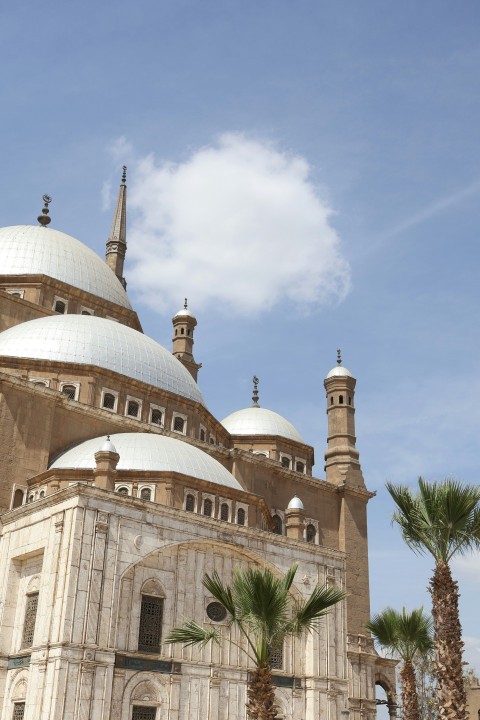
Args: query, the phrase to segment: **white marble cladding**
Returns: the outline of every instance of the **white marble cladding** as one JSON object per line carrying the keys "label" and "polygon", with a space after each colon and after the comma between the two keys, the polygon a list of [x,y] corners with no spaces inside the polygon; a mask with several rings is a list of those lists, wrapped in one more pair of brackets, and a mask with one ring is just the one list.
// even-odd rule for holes
{"label": "white marble cladding", "polygon": [[[226,638],[220,647],[212,645],[202,650],[164,645],[161,655],[137,654],[142,588],[150,579],[160,583],[164,596],[163,637],[186,617],[205,623],[205,590],[201,583],[204,573],[216,569],[227,583],[234,567],[249,564],[265,565],[283,573],[296,561],[299,565],[293,593],[298,597],[307,596],[318,582],[334,581],[342,587],[344,575],[343,553],[246,527],[227,531],[216,520],[153,504],[145,508],[128,498],[83,485],[74,485],[32,504],[4,514],[0,550],[0,564],[9,570],[1,575],[0,610],[3,630],[0,640],[0,691],[2,698],[0,720],[11,720],[14,702],[25,702],[25,720],[130,720],[133,704],[157,707],[157,720],[242,720],[246,717],[245,704],[248,666],[245,657],[233,643],[243,643],[234,631],[222,626]],[[347,647],[345,609],[343,602],[321,621],[319,633],[285,644],[283,674],[299,678],[300,687],[277,689],[282,717],[312,720],[322,717],[336,720],[345,706],[347,690]],[[40,594],[32,648],[19,647],[26,595],[34,585]],[[180,672],[163,673],[119,667],[118,654],[181,663]],[[7,671],[7,657],[14,666]]]}

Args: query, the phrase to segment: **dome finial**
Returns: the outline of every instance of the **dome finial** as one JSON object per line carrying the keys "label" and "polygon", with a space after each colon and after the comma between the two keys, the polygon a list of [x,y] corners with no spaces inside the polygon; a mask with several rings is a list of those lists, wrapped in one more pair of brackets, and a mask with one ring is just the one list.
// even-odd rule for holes
{"label": "dome finial", "polygon": [[42,210],[42,214],[38,216],[37,220],[44,228],[52,221],[48,214],[49,212],[49,205],[52,201],[52,197],[47,194],[43,195],[44,206]]}
{"label": "dome finial", "polygon": [[123,165],[122,180],[122,184],[125,185],[126,183],[126,176],[127,166],[125,165]]}
{"label": "dome finial", "polygon": [[185,298],[184,303],[184,309],[188,309],[188,300],[189,299]]}
{"label": "dome finial", "polygon": [[340,349],[337,349],[337,364],[340,366],[342,364],[341,351]]}
{"label": "dome finial", "polygon": [[254,375],[253,378],[253,394],[252,398],[253,402],[253,407],[259,407],[259,398],[258,387],[259,381],[258,377]]}

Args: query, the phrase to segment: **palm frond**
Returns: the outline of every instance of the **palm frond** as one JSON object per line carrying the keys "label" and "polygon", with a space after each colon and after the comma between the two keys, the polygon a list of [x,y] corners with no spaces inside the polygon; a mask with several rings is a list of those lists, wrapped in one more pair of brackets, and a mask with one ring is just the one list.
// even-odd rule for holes
{"label": "palm frond", "polygon": [[215,571],[210,575],[206,574],[202,581],[204,586],[225,608],[230,615],[233,621],[236,619],[237,611],[231,588],[223,584],[217,571]]}
{"label": "palm frond", "polygon": [[400,658],[405,662],[412,662],[417,656],[424,657],[433,649],[433,622],[431,617],[424,614],[423,608],[415,609],[409,613],[405,608],[400,612],[388,606],[380,613],[376,614],[366,626],[381,647]]}
{"label": "palm frond", "polygon": [[330,587],[317,585],[312,592],[309,598],[304,601],[296,602],[294,606],[294,611],[290,622],[287,627],[289,631],[298,636],[305,632],[311,631],[316,625],[319,619],[325,615],[331,607],[346,598],[346,593],[337,587]]}
{"label": "palm frond", "polygon": [[204,628],[193,620],[189,620],[181,627],[173,628],[170,633],[164,641],[165,644],[171,644],[182,643],[185,647],[197,645],[202,648],[211,641],[220,644],[220,632],[215,628]]}

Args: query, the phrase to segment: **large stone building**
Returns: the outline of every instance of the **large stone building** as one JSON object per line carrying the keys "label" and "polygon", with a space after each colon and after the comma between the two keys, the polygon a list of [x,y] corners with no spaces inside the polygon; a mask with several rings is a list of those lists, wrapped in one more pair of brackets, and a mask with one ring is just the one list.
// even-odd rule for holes
{"label": "large stone building", "polygon": [[[393,693],[395,662],[378,658],[364,626],[369,618],[369,598],[366,506],[372,495],[365,487],[355,443],[355,379],[340,362],[325,377],[328,430],[324,477],[313,477],[314,452],[289,421],[259,405],[256,378],[252,406],[233,413],[220,422],[211,414],[196,381],[200,366],[192,355],[196,318],[186,305],[173,317],[173,352],[145,336],[127,295],[123,267],[126,249],[126,187],[124,174],[106,251],[106,262],[75,238],[49,227],[48,195],[38,225],[0,228],[0,685],[0,720],[238,720],[245,718],[246,684],[249,668],[239,637],[224,624],[224,609],[204,591],[202,575],[215,569],[228,582],[233,568],[250,564],[284,573],[295,561],[299,566],[293,591],[297,599],[308,595],[318,582],[344,587],[349,596],[322,620],[319,633],[288,643],[272,658],[280,717],[294,720],[332,720],[349,715],[352,720],[374,720],[376,683]],[[161,644],[163,637],[186,617],[223,628],[223,644],[201,650]]]}

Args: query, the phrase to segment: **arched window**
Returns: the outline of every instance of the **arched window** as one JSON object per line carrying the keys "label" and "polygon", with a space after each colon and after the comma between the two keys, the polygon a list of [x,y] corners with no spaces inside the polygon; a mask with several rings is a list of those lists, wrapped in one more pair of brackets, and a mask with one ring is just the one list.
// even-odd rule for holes
{"label": "arched window", "polygon": [[286,456],[282,456],[281,461],[282,466],[286,468],[290,469],[290,462],[291,464],[290,458],[289,458]]}
{"label": "arched window", "polygon": [[194,512],[195,506],[195,499],[194,495],[190,494],[189,493],[186,497],[185,506],[185,510],[190,512]]}
{"label": "arched window", "polygon": [[316,529],[314,525],[312,524],[308,524],[306,528],[306,541],[309,543],[315,543],[316,533]]}
{"label": "arched window", "polygon": [[204,442],[206,441],[206,433],[205,429],[201,428],[200,431],[200,440]]}
{"label": "arched window", "polygon": [[242,507],[237,510],[237,524],[242,526],[245,525],[246,516],[245,511]]}
{"label": "arched window", "polygon": [[190,336],[190,332],[191,332],[189,328],[187,331],[187,335]]}
{"label": "arched window", "polygon": [[20,489],[18,487],[15,491],[13,501],[13,508],[15,508],[20,507],[23,503],[24,496],[24,492]]}
{"label": "arched window", "polygon": [[174,419],[174,428],[173,426],[174,431],[178,432],[183,433],[185,428],[185,421],[182,417],[178,416],[175,416]]}
{"label": "arched window", "polygon": [[140,408],[139,403],[133,400],[129,400],[127,404],[127,415],[131,417],[138,417]]}
{"label": "arched window", "polygon": [[25,612],[22,636],[21,647],[22,650],[32,646],[36,621],[39,593],[37,592],[27,594],[26,599]]}
{"label": "arched window", "polygon": [[86,310],[82,310],[81,313],[81,315],[87,316],[91,316],[92,314],[91,312]]}
{"label": "arched window", "polygon": [[332,395],[330,400],[331,404],[332,406],[334,403],[334,399]]}
{"label": "arched window", "polygon": [[115,408],[116,400],[116,396],[111,393],[105,393],[103,397],[103,402],[102,404],[103,408],[109,409],[113,410]]}
{"label": "arched window", "polygon": [[210,440],[209,441],[211,445],[214,445],[215,443],[215,439],[214,437],[210,437]]}
{"label": "arched window", "polygon": [[283,524],[282,520],[280,516],[276,514],[275,513],[272,517],[273,523],[274,523],[274,527],[273,532],[276,534],[282,535],[283,533]]}
{"label": "arched window", "polygon": [[129,488],[124,486],[120,486],[122,487],[117,488],[116,492],[121,495],[129,495]]}
{"label": "arched window", "polygon": [[27,502],[30,503],[34,501],[34,494],[30,494],[28,497],[28,498]]}
{"label": "arched window", "polygon": [[221,504],[220,513],[220,519],[223,521],[228,521],[229,519],[229,507],[227,503],[223,503]]}
{"label": "arched window", "polygon": [[151,414],[151,423],[154,424],[159,425],[161,426],[163,422],[163,414],[161,410],[157,409],[152,409]]}
{"label": "arched window", "polygon": [[300,473],[304,473],[305,471],[305,466],[303,462],[299,461],[297,461],[296,464],[296,471]]}
{"label": "arched window", "polygon": [[163,607],[164,599],[160,597],[145,595],[141,595],[141,606],[139,630],[138,643],[138,649],[140,652],[153,653],[160,653],[163,613]]}
{"label": "arched window", "polygon": [[351,405],[352,403],[352,399],[350,395],[348,399],[348,404]]}
{"label": "arched window", "polygon": [[207,497],[204,501],[203,506],[203,513],[204,515],[209,517],[212,515],[213,505],[212,500],[208,498]]}
{"label": "arched window", "polygon": [[152,492],[150,488],[142,488],[140,495],[141,499],[144,500],[150,501],[151,499]]}
{"label": "arched window", "polygon": [[54,311],[60,314],[64,314],[66,310],[66,304],[65,302],[61,300],[57,300],[55,303],[54,307]]}
{"label": "arched window", "polygon": [[45,497],[45,491],[43,490],[41,490],[39,494],[39,498],[41,498]]}
{"label": "arched window", "polygon": [[33,382],[33,385],[38,386],[48,387],[48,381],[38,380]]}
{"label": "arched window", "polygon": [[343,395],[339,395],[339,404],[343,404],[344,400]]}
{"label": "arched window", "polygon": [[61,393],[67,396],[69,399],[74,400],[76,399],[77,388],[73,385],[63,385],[61,389]]}

